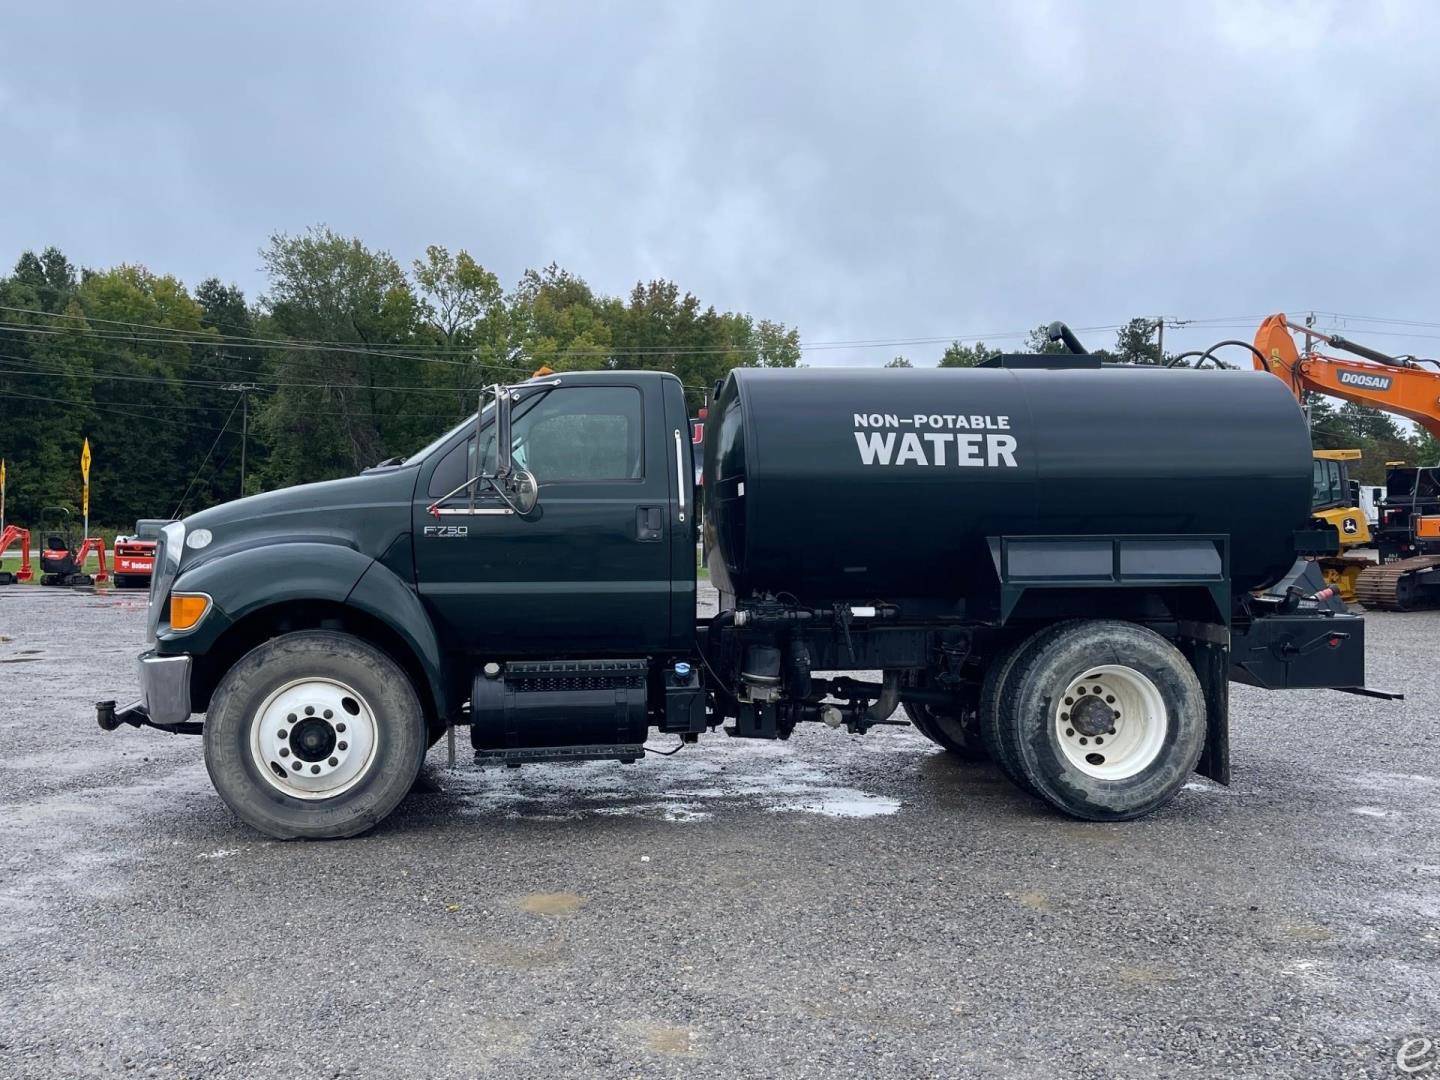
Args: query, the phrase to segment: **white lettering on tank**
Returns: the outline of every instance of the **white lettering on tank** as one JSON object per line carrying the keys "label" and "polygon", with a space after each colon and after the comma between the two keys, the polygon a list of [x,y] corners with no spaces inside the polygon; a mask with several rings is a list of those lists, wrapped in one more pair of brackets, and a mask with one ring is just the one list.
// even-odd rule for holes
{"label": "white lettering on tank", "polygon": [[911,462],[923,465],[929,465],[921,445],[919,436],[912,432],[907,432],[902,436],[900,450],[895,459],[895,464],[899,465]]}
{"label": "white lettering on tank", "polygon": [[956,440],[959,447],[959,454],[956,464],[960,466],[984,466],[984,460],[978,453],[979,445],[985,437],[977,434],[969,434],[967,435],[957,435]]}
{"label": "white lettering on tank", "polygon": [[1009,467],[1016,467],[1014,452],[1016,448],[1016,441],[1014,437],[1006,435],[992,435],[987,438],[988,452],[987,456],[988,464],[993,467],[1003,460],[1005,465]]}
{"label": "white lettering on tank", "polygon": [[924,438],[931,444],[933,457],[933,464],[937,466],[946,466],[946,448],[952,441],[954,437],[948,433],[941,433],[925,433]]}
{"label": "white lettering on tank", "polygon": [[895,439],[895,432],[862,432],[856,431],[855,438],[860,452],[862,463],[866,465],[880,464],[890,465]]}

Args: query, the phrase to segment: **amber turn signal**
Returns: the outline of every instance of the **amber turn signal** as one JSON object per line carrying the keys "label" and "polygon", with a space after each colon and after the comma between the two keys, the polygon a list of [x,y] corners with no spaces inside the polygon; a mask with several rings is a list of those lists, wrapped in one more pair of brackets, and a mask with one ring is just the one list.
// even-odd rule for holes
{"label": "amber turn signal", "polygon": [[211,602],[210,598],[203,594],[174,593],[170,600],[170,626],[172,630],[183,631],[193,628],[207,612]]}

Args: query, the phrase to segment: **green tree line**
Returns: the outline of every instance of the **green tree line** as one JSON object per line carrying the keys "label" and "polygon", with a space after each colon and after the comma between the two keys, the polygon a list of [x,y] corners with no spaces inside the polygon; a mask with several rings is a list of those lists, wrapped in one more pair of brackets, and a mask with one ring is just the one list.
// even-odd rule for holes
{"label": "green tree line", "polygon": [[782,324],[708,306],[669,280],[638,283],[627,298],[598,294],[580,277],[555,265],[528,271],[509,289],[468,253],[435,245],[409,265],[327,228],[274,236],[260,252],[268,286],[257,300],[212,277],[189,291],[177,278],[128,264],[105,270],[78,269],[56,248],[22,254],[9,277],[0,277],[0,453],[8,465],[8,520],[34,524],[44,504],[80,505],[80,441],[88,436],[92,449],[92,518],[111,524],[188,512],[240,495],[243,456],[245,493],[355,473],[386,458],[407,455],[473,410],[485,385],[522,380],[544,364],[555,370],[639,368],[673,371],[686,386],[692,408],[699,407],[705,390],[734,366],[795,366],[800,359],[799,332]]}

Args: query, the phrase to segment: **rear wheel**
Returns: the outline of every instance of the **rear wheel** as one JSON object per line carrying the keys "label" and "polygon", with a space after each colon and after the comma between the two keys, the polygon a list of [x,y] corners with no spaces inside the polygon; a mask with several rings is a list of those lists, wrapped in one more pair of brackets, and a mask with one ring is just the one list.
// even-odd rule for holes
{"label": "rear wheel", "polygon": [[984,747],[1012,783],[1024,790],[1037,794],[1019,763],[1015,745],[1013,725],[1008,723],[1008,718],[1014,707],[1013,697],[1010,693],[1013,683],[1012,676],[1024,659],[1056,633],[1077,623],[1070,621],[1043,627],[1028,637],[1014,641],[997,653],[988,666],[982,683],[979,710],[980,728]]}
{"label": "rear wheel", "polygon": [[1027,788],[1061,811],[1081,819],[1101,821],[1130,819],[1146,814],[1168,801],[1196,767],[1205,740],[1205,702],[1199,681],[1182,652],[1160,635],[1137,624],[1105,620],[1068,624],[1033,640],[1022,652],[1010,678],[1002,725],[1015,768],[1024,776]]}
{"label": "rear wheel", "polygon": [[[907,702],[904,707],[914,726],[926,737],[956,757],[968,761],[983,761],[988,756],[981,738],[976,691],[971,687],[967,694],[963,689],[960,695],[961,703],[958,708],[951,709],[933,705]],[[928,680],[922,675],[914,680],[913,685],[924,686]]]}
{"label": "rear wheel", "polygon": [[426,727],[420,701],[407,675],[388,655],[361,639],[333,631],[303,631],[268,640],[238,661],[215,690],[204,727],[206,765],[218,793],[242,821],[269,835],[283,839],[348,837],[366,831],[383,819],[411,789],[426,749]]}

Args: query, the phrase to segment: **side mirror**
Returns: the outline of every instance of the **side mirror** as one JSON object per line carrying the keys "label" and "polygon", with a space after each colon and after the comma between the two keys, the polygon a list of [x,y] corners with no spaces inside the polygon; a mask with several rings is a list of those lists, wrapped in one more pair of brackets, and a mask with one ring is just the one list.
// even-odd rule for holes
{"label": "side mirror", "polygon": [[538,482],[530,470],[520,469],[511,475],[508,482],[510,500],[518,514],[523,517],[528,515],[537,507],[539,499]]}
{"label": "side mirror", "polygon": [[[512,467],[511,424],[511,393],[507,387],[497,384],[489,388],[493,396],[495,411],[496,462],[494,478],[505,478],[510,474]],[[483,394],[478,405],[475,420],[475,445],[478,449],[484,446],[482,435],[485,402]],[[481,475],[482,480],[493,478]],[[482,463],[477,458],[477,467]]]}
{"label": "side mirror", "polygon": [[495,418],[496,428],[496,473],[499,478],[509,477],[513,468],[511,421],[512,393],[507,387],[498,385],[495,388],[496,412]]}

